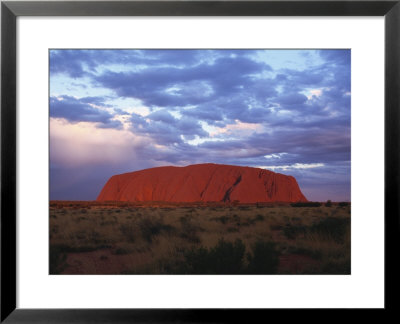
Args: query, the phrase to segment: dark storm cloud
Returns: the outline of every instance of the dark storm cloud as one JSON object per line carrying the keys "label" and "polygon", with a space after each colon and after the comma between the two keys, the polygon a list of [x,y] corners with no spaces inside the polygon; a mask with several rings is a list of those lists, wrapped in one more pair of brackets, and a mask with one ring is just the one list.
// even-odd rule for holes
{"label": "dark storm cloud", "polygon": [[182,50],[166,50],[161,51],[157,50],[106,50],[50,50],[50,73],[54,75],[63,73],[75,78],[86,76],[90,76],[95,72],[97,68],[106,66],[108,64],[133,65],[139,66],[142,65],[174,65],[176,66],[197,64],[199,60],[204,55],[204,51],[198,50],[183,50],[186,54],[182,55]]}
{"label": "dark storm cloud", "polygon": [[248,139],[249,143],[269,154],[268,152],[289,152],[296,156],[294,160],[291,155],[282,157],[277,163],[284,164],[297,162],[302,163],[311,163],[350,160],[350,138],[348,133],[344,132],[340,129],[334,130],[327,130],[322,132],[320,128],[306,128],[301,130],[295,129],[290,131],[284,130],[277,131],[272,134],[258,134],[254,135]]}
{"label": "dark storm cloud", "polygon": [[[105,99],[107,98],[101,97],[95,97],[91,96],[93,97],[84,97],[77,100],[73,98],[71,98],[82,103],[84,103],[96,105],[106,107],[112,107],[109,105],[105,104]],[[68,100],[72,99],[70,98],[72,97],[68,97]]]}
{"label": "dark storm cloud", "polygon": [[276,102],[283,106],[301,105],[305,103],[307,101],[307,97],[305,95],[298,93],[289,93],[287,94],[286,94],[277,98]]}
{"label": "dark storm cloud", "polygon": [[252,74],[259,73],[265,70],[270,71],[271,67],[264,63],[258,63],[250,59],[243,57],[239,57],[231,58],[228,57],[224,58],[219,58],[212,64],[205,63],[183,69],[175,66],[161,67],[151,67],[135,72],[107,72],[94,79],[102,86],[115,91],[118,96],[140,98],[147,106],[173,107],[199,104],[213,101],[224,97],[228,98],[233,95],[242,92],[244,87],[248,87],[252,79]]}
{"label": "dark storm cloud", "polygon": [[205,105],[200,105],[192,109],[186,109],[181,111],[182,114],[186,116],[194,118],[205,121],[211,125],[213,125],[217,122],[223,120],[223,115],[221,110],[217,109],[214,105],[210,104],[203,104]]}
{"label": "dark storm cloud", "polygon": [[333,63],[340,65],[350,66],[351,62],[351,50],[347,49],[340,49],[336,50],[320,50],[318,54],[328,62]]}
{"label": "dark storm cloud", "polygon": [[161,111],[156,111],[146,116],[146,118],[147,118],[154,121],[161,121],[161,122],[174,124],[176,121],[176,120],[168,111],[164,110],[159,110]]}
{"label": "dark storm cloud", "polygon": [[101,104],[102,100],[99,98],[84,98],[78,99],[68,96],[64,96],[60,97],[50,97],[50,116],[53,117],[66,119],[71,122],[80,122],[82,121],[99,123],[99,127],[104,128],[119,128],[123,125],[118,121],[111,119],[115,116],[111,113],[94,107],[90,104],[97,105]]}

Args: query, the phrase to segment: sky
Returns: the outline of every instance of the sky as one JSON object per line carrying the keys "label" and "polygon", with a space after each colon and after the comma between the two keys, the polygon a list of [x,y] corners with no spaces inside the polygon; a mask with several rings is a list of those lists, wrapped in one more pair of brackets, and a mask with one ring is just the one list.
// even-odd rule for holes
{"label": "sky", "polygon": [[183,166],[201,163],[215,163],[263,168],[295,177],[304,195],[311,201],[350,201],[351,119],[351,50],[104,50],[49,50],[50,74],[50,96],[49,100],[50,124],[50,200],[95,200],[106,182],[112,175],[165,165]]}

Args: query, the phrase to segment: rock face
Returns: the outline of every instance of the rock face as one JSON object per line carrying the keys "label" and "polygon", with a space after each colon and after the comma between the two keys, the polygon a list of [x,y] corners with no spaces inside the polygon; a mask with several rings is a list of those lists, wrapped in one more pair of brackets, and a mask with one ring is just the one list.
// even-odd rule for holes
{"label": "rock face", "polygon": [[306,202],[307,200],[301,191],[294,177],[285,175],[262,169],[256,168],[215,164],[199,164],[183,167],[175,167],[171,166],[151,168],[139,171],[112,176],[105,185],[96,201],[153,201],[176,202],[229,202],[238,201],[242,203],[269,202]]}

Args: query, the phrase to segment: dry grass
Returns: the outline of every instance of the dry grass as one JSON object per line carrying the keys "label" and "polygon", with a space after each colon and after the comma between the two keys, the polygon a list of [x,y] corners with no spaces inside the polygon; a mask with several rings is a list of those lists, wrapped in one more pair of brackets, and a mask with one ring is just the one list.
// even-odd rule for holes
{"label": "dry grass", "polygon": [[[331,273],[346,274],[350,273],[350,206],[341,206],[334,204],[330,207],[323,206],[297,208],[289,205],[229,206],[216,205],[178,206],[162,206],[155,207],[130,204],[121,205],[67,202],[52,202],[50,206],[50,273],[87,274],[117,274],[122,273],[163,274],[186,273],[182,267],[187,260],[188,254],[201,248],[211,252],[219,243],[222,238],[226,242],[240,241],[246,246],[242,266],[246,267],[249,261],[248,256],[252,254],[254,246],[260,242],[272,242],[280,258],[285,261],[276,269],[277,273],[328,274]],[[295,268],[290,265],[297,261]]]}

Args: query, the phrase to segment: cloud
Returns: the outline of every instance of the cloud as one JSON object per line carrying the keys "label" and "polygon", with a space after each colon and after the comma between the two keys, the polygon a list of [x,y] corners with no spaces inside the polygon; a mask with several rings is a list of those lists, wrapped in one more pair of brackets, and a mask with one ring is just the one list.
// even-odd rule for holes
{"label": "cloud", "polygon": [[246,136],[253,134],[254,132],[258,132],[262,131],[263,127],[261,124],[251,123],[245,123],[238,120],[235,120],[235,122],[231,124],[227,124],[226,126],[218,128],[218,127],[214,128],[214,130],[210,134],[211,137],[227,135],[234,136],[234,137],[239,136],[239,137]]}
{"label": "cloud", "polygon": [[161,51],[155,50],[118,50],[107,49],[103,50],[50,50],[50,72],[52,75],[59,74],[65,74],[74,78],[78,78],[91,75],[96,74],[101,70],[113,65],[115,67],[119,65],[124,66],[126,69],[130,67],[134,69],[146,64],[155,65],[165,65],[167,61],[170,64],[192,64],[196,62],[198,56],[202,54],[202,51],[188,50],[184,56],[182,52],[177,50],[165,50]]}
{"label": "cloud", "polygon": [[277,98],[277,103],[281,104],[280,105],[280,106],[284,106],[289,105],[287,106],[296,105],[301,105],[305,103],[308,99],[305,95],[298,93],[288,93],[290,94],[286,94]]}
{"label": "cloud", "polygon": [[164,109],[152,113],[144,117],[133,113],[131,116],[131,129],[132,133],[150,137],[156,144],[166,145],[183,144],[184,137],[185,139],[190,140],[196,136],[205,137],[209,135],[202,127],[198,120],[184,116],[178,119],[173,116],[167,111]]}
{"label": "cloud", "polygon": [[149,119],[153,121],[157,121],[165,123],[170,123],[172,124],[176,122],[176,120],[168,111],[164,110],[158,110],[160,111],[156,111],[146,116],[146,119]]}
{"label": "cloud", "polygon": [[185,106],[189,104],[195,105],[212,101],[235,92],[239,92],[251,81],[252,75],[264,70],[272,70],[266,63],[258,63],[250,59],[243,57],[225,57],[216,59],[213,64],[205,63],[185,68],[184,69],[177,66],[167,66],[149,67],[136,72],[107,72],[99,76],[94,78],[101,86],[112,89],[120,96],[139,98],[148,106],[174,107],[179,106]]}
{"label": "cloud", "polygon": [[186,109],[185,108],[181,110],[180,111],[181,114],[188,117],[193,118],[204,121],[211,125],[215,124],[218,122],[223,120],[224,118],[222,110],[221,110],[217,108],[212,105],[208,105],[207,104],[203,105],[200,105],[196,107],[192,108]]}
{"label": "cloud", "polygon": [[[316,195],[318,184],[326,179],[325,187],[336,184],[346,192],[350,179],[350,166],[346,164],[350,159],[351,83],[350,50],[281,51],[282,59],[276,52],[257,50],[51,50],[50,55],[50,89],[54,91],[50,99],[50,115],[54,127],[52,150],[56,153],[51,160],[53,167],[64,159],[68,164],[81,166],[98,161],[98,165],[113,164],[119,170],[132,170],[159,165],[180,165],[209,162],[253,166],[270,166],[276,170],[293,173],[305,188]],[[66,84],[74,84],[74,92],[62,91]],[[67,153],[77,158],[69,158],[61,151],[64,146]],[[104,141],[97,143],[93,135]],[[80,140],[83,148],[75,147]]]}
{"label": "cloud", "polygon": [[341,65],[350,66],[351,60],[351,50],[349,49],[338,49],[336,50],[321,50],[319,51],[319,55],[325,60],[330,63],[335,63],[333,64]]}
{"label": "cloud", "polygon": [[121,122],[117,120],[114,120],[114,115],[110,112],[104,109],[97,107],[100,105],[105,107],[101,99],[97,97],[90,97],[78,99],[68,96],[62,96],[58,97],[50,97],[50,117],[63,118],[71,122],[79,122],[84,121],[88,122],[99,123],[99,127],[106,128],[118,128],[122,126]]}
{"label": "cloud", "polygon": [[296,164],[288,165],[284,165],[264,166],[257,166],[260,168],[266,169],[274,171],[276,170],[289,171],[293,169],[307,169],[323,167],[325,165],[322,163],[312,163],[308,164],[302,163],[294,163]]}
{"label": "cloud", "polygon": [[283,153],[278,153],[266,155],[265,154],[264,158],[269,159],[281,159],[283,156],[289,154],[285,152],[281,152]]}

